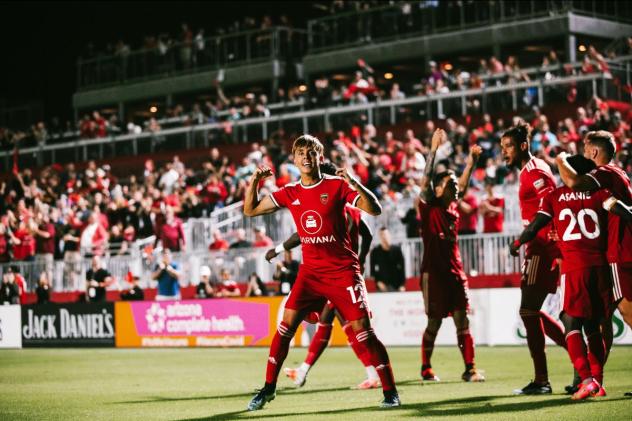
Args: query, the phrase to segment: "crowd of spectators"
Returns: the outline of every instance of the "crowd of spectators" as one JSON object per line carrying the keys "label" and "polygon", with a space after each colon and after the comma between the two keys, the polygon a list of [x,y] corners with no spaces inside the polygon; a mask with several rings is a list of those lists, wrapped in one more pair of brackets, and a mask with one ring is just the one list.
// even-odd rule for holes
{"label": "crowd of spectators", "polygon": [[[160,167],[151,160],[146,161],[142,172],[123,179],[116,176],[107,164],[99,166],[91,160],[82,171],[73,164],[48,166],[36,174],[30,169],[14,169],[13,177],[0,186],[0,262],[19,261],[40,261],[46,269],[42,273],[41,285],[51,285],[53,259],[64,259],[64,280],[75,290],[87,284],[86,299],[100,299],[105,288],[115,282],[99,270],[98,256],[128,253],[134,241],[155,236],[154,245],[173,252],[188,251],[182,223],[188,218],[208,215],[215,209],[242,200],[249,177],[258,165],[265,164],[275,169],[275,177],[266,180],[261,187],[264,194],[298,179],[299,173],[286,149],[288,138],[274,135],[263,144],[252,142],[250,152],[238,162],[233,162],[215,146],[200,166],[190,167],[177,156]],[[383,203],[395,206],[399,200],[417,198],[430,138],[437,124],[429,119],[421,131],[406,130],[402,139],[390,130],[380,134],[371,124],[359,123],[347,130],[334,130],[323,135],[328,160],[340,167],[346,167],[376,194]],[[504,200],[494,192],[494,185],[515,181],[515,174],[506,170],[499,153],[499,140],[502,132],[517,121],[508,121],[485,114],[480,122],[469,118],[460,123],[450,117],[441,122],[450,139],[437,152],[437,165],[462,170],[470,145],[477,143],[484,149],[480,166],[474,173],[472,195],[462,202],[460,209],[462,216],[461,234],[478,232],[480,214],[484,232],[502,232]],[[532,152],[554,166],[554,158],[560,151],[581,152],[583,134],[590,130],[604,129],[613,132],[618,145],[618,162],[628,173],[632,172],[630,124],[632,120],[631,108],[595,97],[589,103],[576,108],[575,114],[553,122],[534,105],[524,117],[534,127]],[[213,233],[213,240],[208,246],[210,251],[254,247],[269,248],[273,243],[262,228],[250,232],[235,230],[227,240],[218,230]],[[380,90],[373,87],[372,68],[360,59],[354,82],[355,88],[347,87],[349,102],[378,95]],[[85,137],[103,137],[116,126],[98,113],[83,118],[79,128]],[[451,73],[432,65],[426,83],[450,88]],[[408,237],[418,236],[418,223],[415,210],[411,208],[401,210]],[[491,58],[488,64],[504,69],[507,78],[520,73],[514,60],[508,59],[504,67]],[[81,260],[85,257],[97,256],[90,278],[82,279]],[[248,281],[248,294],[267,294],[255,272]],[[283,292],[292,282],[281,264],[275,276]],[[235,293],[238,289],[230,289],[231,273],[226,270],[218,275],[227,286],[222,294]],[[156,266],[155,278],[158,283],[168,274],[177,279],[174,274]],[[165,289],[167,297],[178,296],[172,279],[172,289]],[[403,97],[403,93],[394,82],[391,92]],[[137,294],[132,276],[128,293]],[[554,57],[548,54],[547,59],[550,65]],[[216,291],[217,284],[206,292]],[[288,266],[293,259],[287,255]],[[38,130],[47,131],[43,124]]]}
{"label": "crowd of spectators", "polygon": [[[138,134],[145,132],[156,134],[167,128],[213,123],[222,123],[222,139],[230,142],[233,129],[231,124],[244,119],[270,116],[273,112],[270,108],[270,94],[276,98],[276,103],[290,103],[301,99],[306,107],[318,108],[370,102],[378,100],[401,99],[412,96],[424,96],[540,79],[549,80],[563,76],[599,73],[610,74],[610,68],[604,56],[594,46],[589,45],[581,60],[581,67],[561,62],[554,49],[542,57],[541,65],[534,71],[526,72],[520,66],[515,56],[507,56],[504,63],[494,56],[488,59],[480,58],[477,68],[460,68],[448,62],[437,62],[432,60],[427,63],[427,71],[422,78],[409,80],[391,75],[391,79],[384,78],[362,59],[357,60],[357,69],[348,81],[333,78],[327,75],[316,77],[311,85],[296,85],[264,93],[243,92],[225,93],[220,80],[215,80],[209,99],[202,101],[157,108],[146,118],[131,118],[126,122],[120,120],[116,111],[106,116],[97,111],[85,115],[74,125],[68,121],[63,125],[54,117],[48,125],[41,121],[24,130],[15,130],[0,126],[0,148],[5,150],[79,138],[84,139],[109,137],[127,133]],[[537,102],[537,88],[521,89],[521,106],[530,107]],[[558,96],[572,102],[578,95],[576,86],[561,88]],[[478,99],[474,98],[468,101],[468,112],[481,112],[482,104]],[[277,112],[285,112],[288,108],[280,107]],[[632,53],[632,36],[628,41]],[[447,109],[447,115],[454,111]]]}

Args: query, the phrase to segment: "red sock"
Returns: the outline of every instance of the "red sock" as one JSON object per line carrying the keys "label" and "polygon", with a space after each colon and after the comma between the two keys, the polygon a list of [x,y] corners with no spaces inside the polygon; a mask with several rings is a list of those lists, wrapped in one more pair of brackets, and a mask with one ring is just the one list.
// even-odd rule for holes
{"label": "red sock", "polygon": [[362,363],[366,367],[372,365],[370,360],[370,356],[366,347],[365,343],[359,343],[355,338],[355,334],[350,324],[348,323],[343,326],[343,330],[347,337],[349,344],[357,357]]}
{"label": "red sock", "polygon": [[426,329],[423,335],[422,340],[421,352],[422,356],[422,366],[431,366],[430,362],[434,347],[434,343],[436,338],[437,332],[429,331],[431,330]]}
{"label": "red sock", "polygon": [[296,331],[291,330],[287,324],[282,321],[278,327],[270,347],[266,373],[266,383],[276,385],[277,378],[282,365],[288,353],[290,343]]}
{"label": "red sock", "polygon": [[331,336],[332,328],[332,324],[324,324],[318,323],[316,332],[310,344],[306,358],[305,363],[310,365],[310,366],[314,365],[328,345]]}
{"label": "red sock", "polygon": [[575,369],[578,373],[582,381],[586,380],[587,378],[591,377],[591,372],[585,345],[582,334],[579,330],[572,330],[566,336],[568,353]]}
{"label": "red sock", "polygon": [[470,333],[469,329],[464,329],[457,332],[458,345],[460,350],[462,354],[463,359],[466,366],[470,366],[474,364],[474,346],[473,339]]}
{"label": "red sock", "polygon": [[603,370],[605,358],[605,346],[602,334],[597,332],[587,336],[588,348],[588,359],[590,366],[591,376],[601,385],[603,381]]}
{"label": "red sock", "polygon": [[384,346],[375,335],[372,328],[356,331],[356,338],[357,342],[366,344],[367,351],[370,356],[371,365],[375,367],[382,385],[383,391],[396,391],[395,383],[387,352]]}
{"label": "red sock", "polygon": [[554,318],[544,311],[540,311],[542,322],[546,336],[550,338],[559,346],[566,348],[566,342],[564,332],[561,325],[556,322]]}
{"label": "red sock", "polygon": [[539,311],[520,309],[520,315],[524,324],[527,334],[527,342],[534,365],[535,373],[535,381],[541,383],[548,381],[548,374],[545,350],[545,340],[543,327]]}

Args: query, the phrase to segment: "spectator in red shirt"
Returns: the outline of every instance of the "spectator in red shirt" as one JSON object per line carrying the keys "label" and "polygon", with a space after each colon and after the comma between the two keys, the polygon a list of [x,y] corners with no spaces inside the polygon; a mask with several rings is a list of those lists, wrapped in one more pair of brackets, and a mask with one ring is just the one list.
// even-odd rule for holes
{"label": "spectator in red shirt", "polygon": [[55,247],[55,226],[50,222],[50,218],[47,212],[37,214],[36,221],[38,226],[35,232],[36,240],[36,245],[37,259],[41,261],[45,266],[45,270],[49,279],[53,279],[53,270]]}
{"label": "spectator in red shirt", "polygon": [[255,247],[266,247],[266,248],[274,246],[272,239],[266,235],[265,227],[260,226],[254,228],[255,239],[252,246]]}
{"label": "spectator in red shirt", "polygon": [[213,240],[214,240],[209,246],[209,250],[212,251],[219,251],[228,250],[229,248],[229,244],[222,236],[220,231],[216,229],[216,230],[213,231]]}
{"label": "spectator in red shirt", "polygon": [[13,254],[13,259],[17,261],[30,261],[34,260],[35,249],[34,246],[35,241],[28,223],[23,219],[21,219],[15,232],[11,234],[10,232]]}
{"label": "spectator in red shirt", "polygon": [[232,278],[230,272],[226,269],[222,269],[220,273],[220,280],[217,292],[216,297],[237,297],[241,296],[241,292],[238,285]]}
{"label": "spectator in red shirt", "polygon": [[107,231],[100,221],[100,215],[93,211],[90,214],[88,218],[88,223],[82,230],[80,238],[80,250],[85,253],[86,256],[98,255],[99,256],[104,254],[106,245],[109,239],[109,236]]}
{"label": "spectator in red shirt", "polygon": [[483,216],[484,227],[483,232],[486,233],[499,233],[503,232],[504,218],[504,210],[505,202],[503,197],[495,194],[493,189],[494,185],[494,180],[490,179],[485,179],[485,188],[487,195],[485,199],[481,202],[480,209]]}
{"label": "spectator in red shirt", "polygon": [[167,207],[165,214],[165,220],[160,229],[160,238],[163,247],[172,251],[185,251],[185,235],[182,221],[175,216],[173,208]]}
{"label": "spectator in red shirt", "polygon": [[214,173],[209,176],[207,183],[204,188],[203,200],[207,207],[209,213],[213,211],[217,205],[223,206],[224,202],[227,198],[228,194],[226,187],[222,180]]}
{"label": "spectator in red shirt", "polygon": [[3,263],[9,261],[9,243],[7,235],[7,230],[5,224],[0,222],[0,263]]}
{"label": "spectator in red shirt", "polygon": [[463,198],[459,203],[458,210],[460,217],[458,232],[459,235],[475,234],[477,230],[478,220],[478,213],[479,205],[478,200],[474,194],[468,190]]}
{"label": "spectator in red shirt", "polygon": [[94,129],[94,133],[97,137],[101,138],[107,136],[107,124],[106,120],[102,117],[98,111],[94,111],[93,113]]}
{"label": "spectator in red shirt", "polygon": [[20,271],[19,266],[15,265],[10,267],[12,271],[14,276],[14,282],[17,286],[19,291],[19,295],[20,303],[23,303],[27,287],[25,278],[21,275]]}

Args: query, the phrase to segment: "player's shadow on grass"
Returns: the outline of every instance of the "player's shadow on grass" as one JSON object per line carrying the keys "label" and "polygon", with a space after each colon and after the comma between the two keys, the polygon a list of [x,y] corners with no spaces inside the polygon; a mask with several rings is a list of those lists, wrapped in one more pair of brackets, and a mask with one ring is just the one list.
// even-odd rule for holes
{"label": "player's shadow on grass", "polygon": [[[155,396],[140,400],[124,401],[111,402],[110,404],[139,404],[163,402],[193,401],[198,400],[223,399],[253,397],[257,392],[253,390],[249,392],[225,395],[207,396],[175,397]],[[289,387],[277,388],[277,392],[280,392],[280,395],[307,394],[346,391],[351,390],[347,387],[316,389],[308,389]]]}
{"label": "player's shadow on grass", "polygon": [[[514,413],[518,411],[538,410],[543,408],[582,404],[571,400],[566,396],[554,399],[542,400],[538,399],[526,402],[512,402],[493,404],[488,401],[499,398],[503,399],[512,397],[514,395],[497,395],[495,396],[484,396],[415,403],[404,403],[403,407],[386,410],[381,410],[375,406],[368,406],[352,408],[331,410],[323,410],[308,412],[277,413],[267,414],[265,409],[260,412],[235,411],[202,418],[191,418],[184,421],[216,421],[240,419],[264,419],[271,418],[275,419],[309,415],[342,415],[362,411],[378,411],[382,414],[392,414],[400,417],[404,416],[408,417],[431,416],[439,417],[446,416],[509,413]],[[590,400],[583,404],[594,405],[621,400],[630,400],[627,398],[619,398],[604,400]],[[452,408],[448,406],[457,404],[478,404],[479,406]]]}

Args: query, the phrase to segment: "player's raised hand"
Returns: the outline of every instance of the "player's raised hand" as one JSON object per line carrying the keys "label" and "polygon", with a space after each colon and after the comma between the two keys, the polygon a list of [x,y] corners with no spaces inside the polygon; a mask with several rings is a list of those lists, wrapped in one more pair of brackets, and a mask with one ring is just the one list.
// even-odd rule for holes
{"label": "player's raised hand", "polygon": [[349,174],[346,168],[340,168],[336,170],[336,175],[343,178],[349,183],[353,185],[357,184],[357,180]]}
{"label": "player's raised hand", "polygon": [[273,174],[271,168],[267,166],[263,165],[262,165],[258,167],[257,168],[253,174],[253,179],[258,180],[256,181],[261,180],[271,176]]}
{"label": "player's raised hand", "polygon": [[560,152],[556,157],[555,159],[558,166],[559,166],[563,165],[567,158],[568,158],[569,154],[565,152]]}
{"label": "player's raised hand", "polygon": [[467,165],[468,164],[472,163],[473,164],[477,162],[480,157],[482,153],[482,148],[478,145],[472,145],[470,148],[470,152],[466,161]]}
{"label": "player's raised hand", "polygon": [[439,128],[437,128],[433,134],[431,141],[431,151],[436,151],[441,144],[448,141],[447,134],[443,129]]}
{"label": "player's raised hand", "polygon": [[509,251],[512,256],[517,257],[519,256],[520,244],[516,241],[510,244],[509,245]]}
{"label": "player's raised hand", "polygon": [[265,259],[269,262],[274,258],[278,255],[277,254],[274,248],[272,248],[268,250],[265,255]]}

